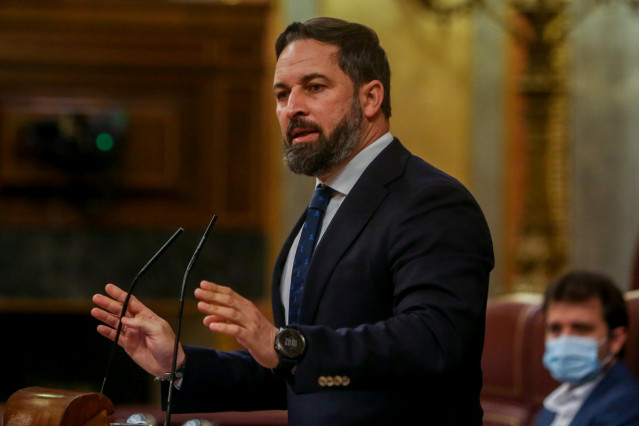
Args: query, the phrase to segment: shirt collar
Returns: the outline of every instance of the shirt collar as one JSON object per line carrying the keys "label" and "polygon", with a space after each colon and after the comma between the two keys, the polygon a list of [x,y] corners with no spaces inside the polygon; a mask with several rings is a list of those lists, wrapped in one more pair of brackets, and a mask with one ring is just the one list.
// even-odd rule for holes
{"label": "shirt collar", "polygon": [[548,410],[555,413],[569,413],[574,416],[583,403],[603,377],[601,373],[597,378],[578,386],[572,386],[566,383],[563,384],[545,398],[543,405]]}
{"label": "shirt collar", "polygon": [[318,178],[316,181],[316,185],[321,183],[330,187],[342,194],[347,195],[370,164],[394,139],[390,132],[387,132],[360,152],[347,163],[330,176],[325,182],[321,182]]}

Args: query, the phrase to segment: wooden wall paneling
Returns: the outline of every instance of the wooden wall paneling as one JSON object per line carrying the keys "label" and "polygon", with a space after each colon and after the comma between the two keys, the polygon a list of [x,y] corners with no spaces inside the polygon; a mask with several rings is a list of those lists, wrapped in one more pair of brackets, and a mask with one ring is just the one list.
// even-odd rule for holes
{"label": "wooden wall paneling", "polygon": [[259,229],[263,226],[258,210],[260,206],[256,188],[265,169],[258,160],[264,147],[259,135],[263,133],[262,114],[258,107],[263,72],[262,43],[267,7],[263,5],[238,5],[145,1],[133,2],[119,1],[92,2],[64,1],[3,2],[0,8],[0,200],[3,205],[0,224],[10,226],[27,226],[82,223],[85,214],[59,196],[70,191],[69,185],[90,186],[101,177],[86,173],[81,176],[40,162],[25,150],[21,133],[26,125],[47,120],[55,123],[63,115],[82,114],[92,118],[119,110],[128,121],[128,130],[114,184],[114,197],[102,205],[110,214],[99,214],[99,223],[106,226],[204,226],[213,212],[221,216],[221,227]]}
{"label": "wooden wall paneling", "polygon": [[[179,225],[187,230],[135,291],[160,314],[172,321],[184,267],[213,212],[221,217],[191,274],[187,299],[199,279],[212,279],[231,286],[247,298],[267,300],[264,282],[265,223],[259,212],[265,147],[262,104],[264,69],[263,51],[268,5],[152,0],[3,0],[0,4],[0,276],[0,314],[6,323],[18,321],[25,326],[9,337],[21,351],[5,351],[2,364],[15,366],[0,387],[0,401],[21,387],[47,383],[55,387],[89,387],[99,385],[109,343],[95,332],[95,322],[88,314],[91,296],[110,281],[126,287],[137,271]],[[37,157],[24,137],[24,130],[37,123],[58,123],[80,114],[91,120],[116,113],[127,120],[126,138],[114,140],[114,147],[122,146],[117,167],[105,174],[94,170],[70,171],[86,163],[73,157],[66,163],[54,154]],[[145,401],[151,388],[149,376],[123,359],[116,370],[113,383],[127,383],[115,393],[114,403]],[[46,321],[74,331],[67,336],[83,336],[82,352],[75,351],[72,340],[57,341],[61,351],[38,352],[34,347],[48,344],[23,331]],[[192,298],[186,305],[186,321],[193,325],[183,337],[193,344],[210,344],[211,334],[201,326],[201,317]],[[94,360],[86,369],[77,370],[78,358]],[[44,152],[57,145],[42,137]]]}

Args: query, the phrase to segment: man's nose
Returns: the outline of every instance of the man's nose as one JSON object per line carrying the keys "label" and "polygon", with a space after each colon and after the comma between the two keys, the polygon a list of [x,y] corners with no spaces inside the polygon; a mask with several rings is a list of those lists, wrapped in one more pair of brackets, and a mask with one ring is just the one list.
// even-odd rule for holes
{"label": "man's nose", "polygon": [[287,104],[286,109],[286,114],[289,119],[297,117],[304,116],[308,114],[308,106],[305,99],[303,95],[300,91],[293,90],[289,95]]}

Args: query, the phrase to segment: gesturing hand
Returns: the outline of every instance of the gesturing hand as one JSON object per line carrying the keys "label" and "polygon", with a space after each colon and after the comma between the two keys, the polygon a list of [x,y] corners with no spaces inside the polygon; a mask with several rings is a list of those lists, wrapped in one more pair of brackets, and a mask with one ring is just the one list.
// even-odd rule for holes
{"label": "gesturing hand", "polygon": [[[131,296],[125,316],[122,320],[123,327],[118,342],[132,359],[141,367],[152,375],[158,376],[171,371],[175,335],[167,321],[158,316],[133,296]],[[93,302],[99,307],[91,309],[91,315],[106,325],[98,325],[97,332],[113,341],[116,335],[118,322],[127,293],[113,284],[109,284],[104,288],[109,297],[97,293],[93,298]],[[180,345],[178,352],[177,363],[178,367],[185,362],[185,353]]]}
{"label": "gesturing hand", "polygon": [[211,331],[220,333],[231,337],[247,349],[258,363],[267,368],[275,368],[278,363],[278,358],[273,345],[277,329],[259,310],[252,302],[244,298],[228,287],[221,286],[207,281],[202,281],[199,288],[195,290],[195,297],[200,300],[197,308],[206,315],[203,322]]}

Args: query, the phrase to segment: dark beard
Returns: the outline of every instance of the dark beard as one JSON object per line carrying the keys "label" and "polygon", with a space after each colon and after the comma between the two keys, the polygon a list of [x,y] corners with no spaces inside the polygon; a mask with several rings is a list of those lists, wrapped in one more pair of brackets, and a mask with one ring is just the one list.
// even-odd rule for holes
{"label": "dark beard", "polygon": [[[287,129],[286,137],[282,139],[284,147],[284,162],[294,173],[317,177],[325,174],[348,158],[359,143],[361,132],[361,125],[363,118],[363,113],[358,99],[353,99],[350,109],[331,133],[327,137],[317,124],[300,118],[291,120]],[[318,136],[316,142],[292,144],[291,130],[300,127],[312,129],[318,132]]]}

